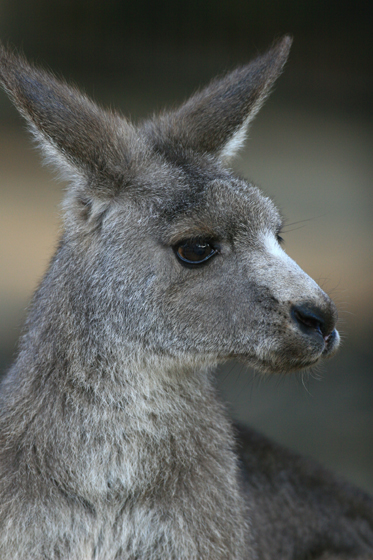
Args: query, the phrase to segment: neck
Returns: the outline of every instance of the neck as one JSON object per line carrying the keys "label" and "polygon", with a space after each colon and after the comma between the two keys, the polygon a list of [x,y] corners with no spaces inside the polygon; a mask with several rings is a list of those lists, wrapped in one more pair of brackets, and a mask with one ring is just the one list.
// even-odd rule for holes
{"label": "neck", "polygon": [[[140,551],[144,530],[153,532],[155,543],[159,537],[159,526],[154,528],[149,512],[156,511],[158,517],[167,510],[168,535],[176,542],[182,536],[184,542],[174,546],[179,550],[184,546],[207,547],[196,550],[187,548],[183,558],[245,558],[245,507],[241,497],[231,424],[216,396],[208,366],[194,359],[139,357],[140,353],[125,349],[96,352],[95,359],[88,349],[77,351],[73,339],[71,349],[58,359],[58,344],[39,352],[27,340],[6,382],[3,428],[10,435],[7,447],[8,458],[14,454],[14,463],[22,461],[35,476],[26,483],[38,493],[50,491],[46,481],[53,481],[52,487],[61,489],[80,503],[90,504],[92,511],[106,511],[116,519],[121,511],[122,527],[129,527]],[[131,510],[145,516],[141,530],[132,520]],[[221,538],[217,550],[215,540],[217,532]],[[82,356],[92,358],[83,363]],[[122,507],[128,502],[128,510]]]}
{"label": "neck", "polygon": [[[79,355],[74,359],[57,359],[55,353],[49,351],[49,362],[46,354],[36,352],[32,355],[27,345],[10,371],[3,388],[3,421],[12,423],[15,442],[21,436],[25,446],[34,444],[35,440],[39,440],[40,456],[57,457],[66,452],[78,469],[95,468],[94,454],[107,454],[105,461],[107,465],[118,460],[112,449],[119,449],[123,462],[130,461],[135,475],[146,462],[161,464],[169,453],[185,464],[196,459],[196,454],[221,456],[220,463],[227,454],[230,458],[233,441],[230,423],[215,393],[209,367],[192,359],[188,360],[168,357],[139,359],[137,354],[122,351],[122,355],[111,354],[111,360],[102,352],[95,368],[92,363],[83,364]],[[134,451],[140,462],[138,467],[134,467],[133,452],[123,453],[126,446]]]}

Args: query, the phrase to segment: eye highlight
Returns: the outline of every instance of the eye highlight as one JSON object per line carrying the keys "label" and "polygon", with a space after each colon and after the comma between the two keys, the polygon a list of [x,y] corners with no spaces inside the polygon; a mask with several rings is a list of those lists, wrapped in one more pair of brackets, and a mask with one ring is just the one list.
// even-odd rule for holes
{"label": "eye highlight", "polygon": [[175,253],[178,259],[182,264],[193,265],[199,265],[204,263],[218,253],[218,250],[213,245],[211,241],[202,239],[190,239],[181,242],[173,247]]}

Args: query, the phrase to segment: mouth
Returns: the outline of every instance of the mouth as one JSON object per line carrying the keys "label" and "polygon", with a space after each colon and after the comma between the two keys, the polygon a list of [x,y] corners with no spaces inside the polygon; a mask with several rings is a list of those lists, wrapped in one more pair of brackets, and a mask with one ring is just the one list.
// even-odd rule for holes
{"label": "mouth", "polygon": [[321,360],[331,358],[336,352],[339,346],[340,342],[340,336],[337,330],[333,329],[334,330],[327,335],[317,334],[317,337],[320,338],[320,343],[319,350],[316,352],[307,353],[302,357],[300,357],[296,360],[297,364],[293,363],[289,369],[289,372],[297,370],[305,369],[311,367],[316,364]]}
{"label": "mouth", "polygon": [[340,343],[340,336],[337,330],[335,328],[330,334],[324,337],[324,349],[322,353],[322,357],[324,358],[328,358],[334,355],[338,348]]}
{"label": "mouth", "polygon": [[323,359],[327,359],[333,356],[339,347],[340,339],[338,331],[335,328],[332,332],[325,336],[317,335],[320,339],[316,350],[315,346],[312,351],[308,345],[308,349],[303,352],[298,351],[294,352],[294,347],[289,346],[281,350],[270,353],[266,357],[255,355],[235,355],[234,358],[249,365],[259,371],[272,374],[281,374],[290,373],[309,368],[313,366]]}

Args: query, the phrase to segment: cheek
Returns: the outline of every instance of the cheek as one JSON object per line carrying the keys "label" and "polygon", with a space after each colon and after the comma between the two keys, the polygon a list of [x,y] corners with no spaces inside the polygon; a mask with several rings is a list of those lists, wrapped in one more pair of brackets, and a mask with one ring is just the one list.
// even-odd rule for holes
{"label": "cheek", "polygon": [[214,275],[198,279],[189,279],[168,288],[164,294],[163,309],[165,318],[170,328],[179,337],[184,339],[188,336],[196,342],[201,341],[215,341],[217,351],[227,344],[231,344],[241,339],[247,339],[249,333],[253,333],[259,325],[268,322],[268,315],[270,311],[271,302],[262,307],[261,301],[268,300],[265,294],[258,290],[246,280],[227,274],[218,278]]}

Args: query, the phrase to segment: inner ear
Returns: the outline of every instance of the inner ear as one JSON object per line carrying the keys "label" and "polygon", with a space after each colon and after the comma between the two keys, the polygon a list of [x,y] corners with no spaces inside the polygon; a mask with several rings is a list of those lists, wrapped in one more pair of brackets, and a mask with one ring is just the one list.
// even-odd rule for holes
{"label": "inner ear", "polygon": [[255,114],[251,113],[248,116],[243,122],[241,126],[236,130],[228,140],[221,148],[217,153],[218,158],[223,161],[223,163],[227,164],[236,156],[238,152],[243,146],[246,140],[248,131],[249,125],[253,119],[257,111],[256,110]]}

